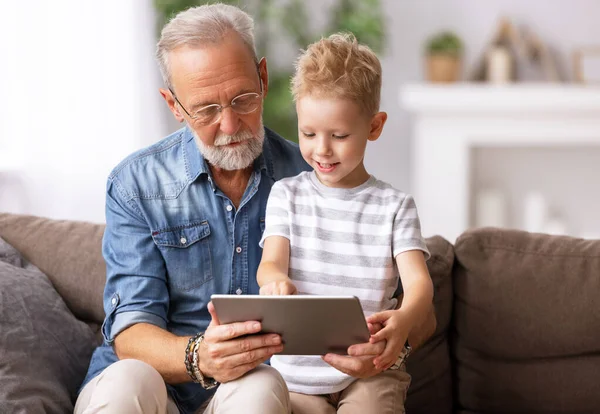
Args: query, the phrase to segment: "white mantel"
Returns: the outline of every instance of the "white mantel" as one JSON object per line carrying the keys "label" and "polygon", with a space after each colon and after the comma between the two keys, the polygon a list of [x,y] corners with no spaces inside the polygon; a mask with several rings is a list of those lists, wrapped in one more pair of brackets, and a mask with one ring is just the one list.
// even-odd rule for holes
{"label": "white mantel", "polygon": [[515,147],[600,146],[600,88],[554,84],[526,84],[503,86],[480,84],[431,85],[424,84],[404,85],[400,91],[400,104],[412,115],[411,162],[412,191],[418,205],[422,223],[423,235],[428,236],[439,234],[451,241],[469,227],[471,150],[480,147]]}

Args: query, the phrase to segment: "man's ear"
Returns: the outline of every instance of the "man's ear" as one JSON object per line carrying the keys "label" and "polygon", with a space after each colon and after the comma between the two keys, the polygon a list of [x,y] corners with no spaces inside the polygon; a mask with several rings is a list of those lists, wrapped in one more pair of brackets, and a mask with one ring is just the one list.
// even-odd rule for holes
{"label": "man's ear", "polygon": [[372,117],[370,126],[370,130],[368,138],[369,141],[374,141],[378,139],[382,132],[385,123],[387,119],[387,112],[379,112]]}
{"label": "man's ear", "polygon": [[159,91],[161,95],[166,102],[169,108],[178,122],[184,122],[184,118],[180,111],[180,107],[176,103],[172,94],[169,89],[159,88]]}
{"label": "man's ear", "polygon": [[260,78],[262,81],[263,94],[263,98],[267,96],[268,88],[268,75],[267,62],[266,57],[262,57],[258,63],[259,73]]}

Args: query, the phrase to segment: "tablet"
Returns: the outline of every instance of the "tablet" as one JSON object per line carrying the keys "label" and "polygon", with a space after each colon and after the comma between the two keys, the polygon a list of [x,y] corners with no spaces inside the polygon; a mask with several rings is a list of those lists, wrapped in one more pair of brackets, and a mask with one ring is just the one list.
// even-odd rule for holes
{"label": "tablet", "polygon": [[358,298],[350,296],[289,295],[285,296],[257,295],[221,295],[213,294],[211,298],[219,320],[222,324],[255,320],[262,323],[262,333],[276,333],[282,336],[284,348],[280,355],[323,355],[327,353],[347,354],[348,347],[355,344],[368,342],[370,336],[364,315]]}

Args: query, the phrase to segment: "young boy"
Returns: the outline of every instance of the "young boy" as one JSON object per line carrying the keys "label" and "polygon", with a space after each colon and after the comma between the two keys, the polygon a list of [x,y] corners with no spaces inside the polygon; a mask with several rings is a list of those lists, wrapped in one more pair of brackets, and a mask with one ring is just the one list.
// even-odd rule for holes
{"label": "young boy", "polygon": [[[280,180],[272,188],[267,206],[265,230],[261,242],[264,249],[257,276],[261,294],[296,294],[353,295],[359,298],[371,330],[370,342],[385,350],[378,355],[355,358],[367,368],[360,371],[361,380],[333,368],[339,366],[339,356],[274,356],[270,363],[281,372],[290,390],[294,413],[334,412],[344,404],[346,412],[375,413],[402,413],[410,376],[396,364],[412,329],[424,320],[431,307],[433,290],[425,262],[429,254],[421,233],[416,207],[412,197],[373,177],[366,171],[363,160],[367,142],[378,140],[388,115],[379,111],[381,80],[381,66],[375,54],[349,34],[336,34],[310,45],[298,60],[292,86],[298,117],[299,141],[302,156],[315,170],[294,177]],[[378,325],[384,327],[377,332],[372,327]],[[398,297],[404,293],[400,307]],[[350,373],[359,372],[342,368]]]}

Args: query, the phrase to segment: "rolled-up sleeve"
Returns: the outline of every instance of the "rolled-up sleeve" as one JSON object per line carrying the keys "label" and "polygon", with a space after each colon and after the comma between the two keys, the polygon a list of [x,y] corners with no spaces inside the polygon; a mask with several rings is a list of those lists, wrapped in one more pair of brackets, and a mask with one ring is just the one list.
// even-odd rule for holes
{"label": "rolled-up sleeve", "polygon": [[104,308],[106,315],[102,328],[102,332],[106,342],[111,344],[120,332],[137,323],[149,323],[166,329],[169,300],[164,260],[152,237],[152,232],[140,209],[135,202],[135,198],[124,190],[115,177],[110,177],[107,184],[106,207],[106,227],[103,239],[102,250],[107,270],[107,279],[104,294]]}

